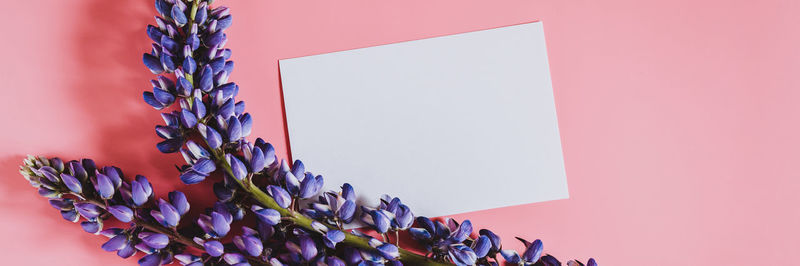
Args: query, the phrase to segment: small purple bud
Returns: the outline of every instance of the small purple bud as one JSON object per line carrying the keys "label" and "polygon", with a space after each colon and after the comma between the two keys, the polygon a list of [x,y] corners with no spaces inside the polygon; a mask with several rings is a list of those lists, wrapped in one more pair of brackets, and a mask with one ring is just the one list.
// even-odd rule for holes
{"label": "small purple bud", "polygon": [[393,260],[400,256],[398,248],[394,245],[387,243],[381,245],[376,248],[381,254],[384,258],[391,260]]}
{"label": "small purple bud", "polygon": [[178,5],[174,5],[171,10],[171,16],[175,22],[178,26],[182,26],[189,22],[186,16],[183,12],[179,7]]}
{"label": "small purple bud", "polygon": [[149,246],[156,249],[162,249],[166,247],[169,243],[169,238],[167,235],[161,234],[153,234],[146,237],[142,238],[143,243],[144,243]]}
{"label": "small purple bud", "polygon": [[288,208],[292,201],[291,197],[287,191],[281,187],[272,185],[269,185],[267,188],[268,193],[269,193],[280,207],[284,208]]}
{"label": "small purple bud", "polygon": [[299,238],[301,254],[303,258],[307,261],[311,261],[317,254],[317,250],[316,245],[313,240],[309,237],[302,234]]}
{"label": "small purple bud", "polygon": [[346,223],[350,223],[353,220],[356,208],[356,206],[355,202],[350,200],[346,200],[340,207],[338,211],[338,215],[339,219]]}
{"label": "small purple bud", "polygon": [[252,151],[252,156],[250,160],[250,166],[253,172],[256,173],[260,172],[267,166],[265,158],[263,153],[261,149],[257,147],[255,147]]}
{"label": "small purple bud", "polygon": [[202,2],[198,7],[198,9],[196,13],[194,21],[199,22],[200,24],[204,23],[207,18],[207,13],[208,15],[207,8],[207,4],[206,2]]}
{"label": "small purple bud", "polygon": [[151,194],[147,193],[142,183],[136,181],[132,181],[131,184],[131,197],[133,201],[136,206],[141,206],[146,203],[150,195]]}
{"label": "small purple bud", "polygon": [[161,64],[165,67],[165,70],[172,71],[176,70],[176,65],[174,62],[174,58],[169,54],[165,52],[160,55],[160,60]]}
{"label": "small purple bud", "polygon": [[522,254],[522,258],[525,262],[530,263],[535,263],[538,261],[542,254],[543,248],[543,244],[541,240],[537,239],[531,243],[527,248],[525,252]]}
{"label": "small purple bud", "polygon": [[82,193],[82,186],[79,180],[76,178],[72,176],[65,173],[60,174],[62,182],[66,185],[65,186],[71,191],[79,194]]}
{"label": "small purple bud", "polygon": [[490,250],[492,246],[491,240],[487,236],[483,235],[481,235],[478,239],[474,241],[471,248],[475,253],[478,258],[481,258],[487,255]]}
{"label": "small purple bud", "polygon": [[429,240],[433,237],[432,236],[428,231],[422,228],[411,228],[410,227],[409,232],[412,237],[413,238],[417,240]]}
{"label": "small purple bud", "polygon": [[204,247],[206,251],[210,256],[214,257],[218,257],[223,255],[224,253],[224,246],[219,241],[213,240],[212,241],[208,241],[203,244]]}
{"label": "small purple bud", "polygon": [[178,77],[177,81],[180,88],[179,93],[184,96],[188,96],[190,95],[193,88],[193,87],[190,81],[189,81],[185,78],[181,76],[182,77]]}
{"label": "small purple bud", "polygon": [[329,230],[325,235],[325,239],[331,243],[331,248],[334,248],[336,244],[344,240],[346,236],[342,231],[338,230]]}
{"label": "small purple bud", "polygon": [[464,220],[456,229],[456,230],[452,232],[450,236],[455,240],[455,241],[460,242],[464,241],[472,232],[472,226],[470,221],[468,220]]}
{"label": "small purple bud", "polygon": [[182,144],[183,144],[183,140],[178,138],[174,139],[170,139],[160,142],[156,145],[158,150],[163,153],[173,153],[179,151]]}
{"label": "small purple bud", "polygon": [[462,244],[455,244],[457,245],[452,245],[448,248],[448,252],[451,259],[458,265],[473,265],[476,263],[477,257],[475,253],[468,247]]}
{"label": "small purple bud", "polygon": [[200,98],[194,98],[193,102],[192,111],[197,118],[200,119],[204,118],[206,114],[206,109],[205,105]]}
{"label": "small purple bud", "polygon": [[180,176],[180,178],[182,182],[188,185],[199,183],[203,181],[204,181],[207,176],[207,174],[202,174],[191,170],[183,172]]}
{"label": "small purple bud", "polygon": [[304,177],[305,175],[305,168],[303,162],[299,160],[295,160],[293,164],[292,165],[291,171],[293,175],[299,178]]}
{"label": "small purple bud", "polygon": [[154,74],[159,74],[163,72],[164,72],[164,70],[161,62],[159,58],[150,54],[144,52],[143,57],[143,61],[146,67]]}
{"label": "small purple bud", "polygon": [[126,258],[130,257],[136,253],[136,249],[131,243],[127,243],[124,247],[117,251],[117,255],[122,258]]}
{"label": "small purple bud", "polygon": [[143,93],[143,98],[146,103],[151,106],[157,110],[161,110],[162,109],[166,106],[157,100],[152,92],[146,91],[144,92]]}
{"label": "small purple bud", "polygon": [[81,222],[81,226],[86,232],[94,234],[98,234],[102,228],[102,221],[101,223],[99,219],[95,221],[85,221]]}
{"label": "small purple bud", "polygon": [[159,42],[163,49],[162,51],[166,50],[171,53],[174,53],[178,51],[179,45],[177,42],[168,36],[164,35],[162,35],[160,40]]}
{"label": "small purple bud", "polygon": [[372,220],[372,225],[375,230],[381,234],[387,232],[390,224],[390,221],[388,217],[384,212],[384,210],[373,210],[368,214],[371,216]]}
{"label": "small purple bud", "polygon": [[98,217],[103,212],[102,208],[98,206],[91,203],[75,203],[75,207],[78,212],[84,217],[88,219],[94,219]]}
{"label": "small purple bud", "polygon": [[281,214],[277,210],[266,208],[266,209],[256,205],[253,205],[251,209],[258,216],[259,220],[271,226],[277,225],[281,220]]}
{"label": "small purple bud", "polygon": [[107,209],[109,213],[110,213],[116,218],[120,221],[126,223],[132,221],[133,217],[134,214],[132,210],[126,206],[122,205],[113,205],[115,206],[111,206]]}
{"label": "small purple bud", "polygon": [[205,135],[205,139],[209,147],[213,149],[216,149],[220,147],[222,143],[222,138],[220,134],[210,126],[206,127]]}
{"label": "small purple bud", "polygon": [[76,222],[78,221],[80,217],[75,209],[71,209],[73,210],[62,210],[61,212],[62,218],[63,218],[68,221],[72,222]]}
{"label": "small purple bud", "polygon": [[228,121],[227,133],[229,141],[234,142],[242,138],[242,126],[239,120],[235,117],[231,117]]}
{"label": "small purple bud", "polygon": [[194,114],[190,111],[185,109],[181,109],[181,114],[180,119],[181,117],[181,122],[185,128],[193,128],[197,123],[197,119]]}
{"label": "small purple bud", "polygon": [[159,253],[153,253],[148,255],[147,255],[138,260],[138,264],[141,266],[157,266],[161,265],[161,259],[162,261],[161,254]]}
{"label": "small purple bud", "polygon": [[97,183],[95,187],[97,191],[103,199],[109,199],[113,197],[115,190],[114,185],[110,179],[107,175],[103,174],[98,171],[96,174],[97,179]]}
{"label": "small purple bud", "polygon": [[190,140],[186,142],[186,146],[189,150],[191,154],[194,158],[208,158],[210,157],[210,153],[198,144],[191,140]]}
{"label": "small purple bud", "polygon": [[215,74],[216,74],[223,70],[225,62],[225,59],[222,57],[218,57],[213,59],[207,64],[212,67],[212,73]]}
{"label": "small purple bud", "polygon": [[587,266],[596,266],[598,265],[595,260],[594,258],[590,258],[587,263]]}
{"label": "small purple bud", "polygon": [[494,251],[499,251],[501,247],[501,238],[497,235],[491,231],[487,229],[480,229],[479,234],[483,236],[487,236],[491,242],[491,250]]}
{"label": "small purple bud", "polygon": [[190,206],[186,198],[185,194],[179,191],[173,191],[168,193],[168,195],[171,205],[173,205],[178,212],[181,216],[186,214],[189,210]]}
{"label": "small purple bud", "polygon": [[123,234],[122,234],[115,236],[110,239],[101,246],[102,249],[108,252],[117,251],[123,248],[127,245],[127,236]]}
{"label": "small purple bud", "polygon": [[216,167],[213,161],[207,158],[200,158],[200,159],[196,161],[194,165],[190,168],[194,171],[203,174],[207,175],[216,170]]}
{"label": "small purple bud", "polygon": [[[213,47],[218,45],[225,41],[226,36],[223,31],[219,30],[217,30],[217,31],[209,35],[205,38],[204,42],[207,47]],[[210,23],[209,27],[218,25],[218,20],[216,23],[212,22],[217,25],[211,25]]]}
{"label": "small purple bud", "polygon": [[222,31],[223,30],[227,29],[232,23],[232,17],[231,15],[227,15],[223,17],[218,19],[217,26],[218,30]]}
{"label": "small purple bud", "polygon": [[263,249],[263,245],[261,241],[257,237],[250,235],[245,235],[241,236],[235,236],[233,239],[234,244],[242,251],[245,252],[251,256],[257,257],[262,253]]}
{"label": "small purple bud", "polygon": [[253,122],[251,115],[248,113],[244,113],[240,118],[241,125],[242,129],[241,131],[243,132],[240,134],[244,137],[248,136],[251,134]]}
{"label": "small purple bud", "polygon": [[169,14],[171,5],[164,0],[156,0],[155,3],[155,7],[158,13],[163,16],[167,16]]}
{"label": "small purple bud", "polygon": [[356,195],[355,195],[353,187],[348,183],[344,183],[342,187],[342,197],[346,199],[347,200],[355,201],[356,199]]}
{"label": "small purple bud", "polygon": [[211,91],[213,84],[213,73],[211,67],[207,65],[205,65],[201,71],[200,73],[199,80],[199,84],[197,87],[201,89],[202,91],[207,92]]}
{"label": "small purple bud", "polygon": [[230,224],[229,220],[227,220],[223,214],[216,212],[212,212],[211,216],[212,220],[211,219],[213,229],[216,234],[221,237],[225,236],[229,231],[230,229]]}
{"label": "small purple bud", "polygon": [[193,74],[196,70],[197,65],[195,61],[192,57],[189,56],[184,59],[182,66],[184,71],[188,74]]}
{"label": "small purple bud", "polygon": [[159,199],[158,205],[160,211],[163,216],[164,220],[164,224],[167,226],[174,227],[178,225],[180,219],[180,215],[175,207],[170,204],[162,199]]}
{"label": "small purple bud", "polygon": [[233,175],[233,177],[239,180],[243,180],[247,175],[248,174],[246,166],[238,159],[234,156],[230,154],[226,154],[226,159],[230,165]]}

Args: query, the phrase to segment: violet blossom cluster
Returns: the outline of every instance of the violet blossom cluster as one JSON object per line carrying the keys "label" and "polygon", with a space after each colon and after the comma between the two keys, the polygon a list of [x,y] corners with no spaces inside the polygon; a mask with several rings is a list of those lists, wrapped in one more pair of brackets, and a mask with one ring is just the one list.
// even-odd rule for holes
{"label": "violet blossom cluster", "polygon": [[[146,178],[138,176],[129,182],[125,181],[120,170],[113,167],[97,169],[90,160],[74,161],[65,164],[57,159],[30,158],[24,162],[23,173],[61,212],[65,219],[76,221],[79,215],[86,219],[81,224],[87,232],[107,234],[111,238],[102,248],[108,251],[116,251],[124,259],[139,250],[149,254],[138,261],[143,265],[168,264],[175,258],[183,265],[358,265],[499,265],[498,253],[509,263],[523,265],[562,265],[554,257],[544,254],[541,240],[530,242],[520,239],[527,248],[521,255],[515,251],[502,249],[500,237],[485,228],[474,234],[470,220],[459,223],[452,219],[443,222],[415,216],[411,209],[398,198],[385,196],[374,207],[358,204],[354,188],[349,184],[343,184],[340,191],[323,191],[324,177],[309,172],[301,161],[288,162],[276,156],[275,147],[260,138],[250,143],[246,138],[252,133],[253,117],[245,111],[245,102],[235,100],[240,88],[228,80],[234,67],[224,30],[232,25],[232,17],[227,7],[211,7],[211,0],[155,0],[155,25],[148,25],[146,35],[154,41],[151,52],[143,54],[144,65],[158,77],[151,81],[153,89],[143,92],[144,102],[162,112],[163,124],[155,127],[156,134],[163,140],[155,146],[163,153],[180,153],[186,164],[178,167],[181,181],[186,184],[196,184],[211,180],[217,201],[203,213],[193,218],[184,217],[189,208],[185,195],[177,191],[169,193],[169,200],[153,200],[153,190]],[[400,233],[411,235],[428,253],[423,255],[400,248]],[[112,216],[130,225],[129,229],[109,229],[101,231],[103,220]],[[355,222],[363,223],[370,231],[346,230],[347,225]],[[577,261],[570,261],[566,265],[584,265]],[[597,265],[591,258],[587,265]]]}

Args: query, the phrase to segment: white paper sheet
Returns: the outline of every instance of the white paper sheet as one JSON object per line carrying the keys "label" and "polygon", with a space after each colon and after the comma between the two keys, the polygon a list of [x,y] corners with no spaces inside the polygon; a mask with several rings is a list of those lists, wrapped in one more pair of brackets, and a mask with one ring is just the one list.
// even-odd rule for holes
{"label": "white paper sheet", "polygon": [[538,22],[486,30],[299,58],[280,60],[280,68],[292,157],[303,161],[308,170],[324,176],[327,190],[337,190],[344,181],[352,184],[361,200],[376,206],[381,193],[400,197],[417,215],[440,216],[499,207],[567,198],[568,192],[542,24]]}

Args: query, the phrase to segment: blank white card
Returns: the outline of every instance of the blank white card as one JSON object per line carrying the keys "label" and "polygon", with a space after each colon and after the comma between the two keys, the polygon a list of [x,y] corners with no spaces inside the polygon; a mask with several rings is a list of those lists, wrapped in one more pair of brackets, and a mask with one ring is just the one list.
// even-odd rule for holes
{"label": "blank white card", "polygon": [[375,206],[382,194],[400,197],[417,215],[440,216],[499,207],[567,198],[568,192],[542,24],[538,22],[506,27],[304,57],[280,60],[280,69],[292,158],[303,160],[307,170],[324,176],[327,190],[337,190],[345,182],[352,184],[362,203]]}

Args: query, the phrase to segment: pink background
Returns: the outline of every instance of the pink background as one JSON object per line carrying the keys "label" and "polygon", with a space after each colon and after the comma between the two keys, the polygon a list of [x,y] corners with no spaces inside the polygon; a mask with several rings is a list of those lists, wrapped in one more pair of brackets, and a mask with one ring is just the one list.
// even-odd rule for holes
{"label": "pink background", "polygon": [[[235,17],[228,43],[237,65],[232,77],[244,89],[241,93],[255,119],[254,135],[271,140],[285,156],[285,137],[280,104],[277,59],[281,59],[515,24],[540,19],[545,26],[571,197],[565,200],[483,211],[455,217],[471,219],[477,228],[492,228],[504,238],[507,247],[521,247],[511,237],[542,238],[546,251],[562,259],[596,257],[602,265],[748,265],[775,265],[791,261],[799,247],[800,229],[800,137],[800,28],[797,21],[800,1],[709,1],[679,0],[650,3],[632,0],[594,1],[478,1],[443,0],[363,1],[218,1],[230,6]],[[90,156],[102,164],[115,164],[130,174],[141,173],[155,180],[158,196],[174,189],[185,189],[172,166],[181,158],[157,153],[153,127],[161,118],[140,100],[151,76],[141,64],[141,54],[150,46],[143,30],[154,14],[151,1],[48,1],[5,2],[0,76],[2,80],[0,173],[5,181],[0,184],[0,256],[6,265],[37,265],[56,262],[62,265],[104,265],[124,263],[114,255],[98,248],[105,238],[86,234],[78,226],[64,221],[19,175],[16,169],[25,154],[55,155],[68,159]]]}

